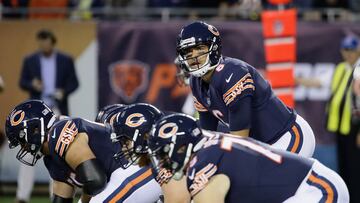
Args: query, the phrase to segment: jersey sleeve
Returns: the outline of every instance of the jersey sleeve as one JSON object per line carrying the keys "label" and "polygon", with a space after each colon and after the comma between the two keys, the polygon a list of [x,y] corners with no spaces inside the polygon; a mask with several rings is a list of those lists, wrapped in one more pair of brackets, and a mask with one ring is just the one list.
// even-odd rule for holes
{"label": "jersey sleeve", "polygon": [[209,181],[214,175],[218,174],[218,164],[223,156],[223,152],[216,146],[211,146],[205,150],[198,154],[190,161],[189,168],[187,172],[187,186],[191,196],[193,197],[203,189],[204,189]]}
{"label": "jersey sleeve", "polygon": [[252,103],[251,97],[246,97],[239,100],[237,101],[229,107],[229,121],[230,131],[237,131],[242,130],[249,129],[251,128],[252,106],[251,101]]}
{"label": "jersey sleeve", "polygon": [[48,156],[45,156],[43,160],[44,160],[44,164],[48,171],[50,175],[50,176],[53,180],[61,182],[66,183],[72,186],[82,187],[82,184],[76,179],[76,175],[64,162],[60,161],[61,160],[55,161],[52,157]]}
{"label": "jersey sleeve", "polygon": [[67,178],[69,175],[70,171],[67,171],[66,168],[64,168],[58,165],[53,161],[52,162],[51,157],[45,156],[43,160],[44,160],[45,167],[46,167],[52,179],[61,182],[67,182]]}
{"label": "jersey sleeve", "polygon": [[247,96],[252,96],[255,90],[255,86],[254,81],[246,65],[247,64],[238,63],[236,64],[227,64],[222,71],[221,77],[219,79],[221,94],[224,102],[226,106],[230,106],[237,101]]}
{"label": "jersey sleeve", "polygon": [[50,154],[51,155],[57,155],[65,160],[65,156],[68,149],[71,144],[74,140],[78,133],[78,127],[74,121],[70,119],[66,119],[60,121],[56,123],[52,129],[50,131],[48,135]]}

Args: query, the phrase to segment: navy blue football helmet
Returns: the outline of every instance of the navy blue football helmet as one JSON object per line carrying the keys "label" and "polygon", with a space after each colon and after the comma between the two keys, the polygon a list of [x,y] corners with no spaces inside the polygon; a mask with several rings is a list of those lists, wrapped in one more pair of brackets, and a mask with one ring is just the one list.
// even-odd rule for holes
{"label": "navy blue football helmet", "polygon": [[140,155],[147,153],[147,137],[150,132],[152,127],[155,122],[163,116],[163,113],[153,105],[142,103],[138,103],[127,106],[119,113],[117,115],[113,124],[114,131],[116,135],[113,141],[118,142],[122,145],[122,149],[114,157],[121,162],[123,160],[127,160],[127,162],[122,164],[123,168],[126,168],[135,162],[139,159]]}
{"label": "navy blue football helmet", "polygon": [[5,127],[6,135],[9,141],[9,147],[14,148],[20,145],[20,149],[16,156],[17,159],[23,163],[31,166],[35,165],[38,159],[42,157],[41,149],[42,145],[47,139],[46,135],[49,130],[52,126],[55,121],[56,121],[56,117],[52,110],[41,100],[28,100],[16,106],[7,117]]}
{"label": "navy blue football helmet", "polygon": [[149,154],[154,170],[159,173],[161,170],[165,169],[169,171],[173,174],[173,178],[177,180],[181,179],[184,173],[184,169],[190,159],[191,154],[199,150],[206,139],[202,135],[202,131],[198,126],[195,119],[185,114],[177,113],[175,114],[169,115],[162,118],[155,124],[151,132],[149,140]]}
{"label": "navy blue football helmet", "polygon": [[[218,30],[213,26],[201,21],[196,21],[182,28],[177,40],[176,50],[177,52],[177,59],[180,63],[179,67],[185,71],[196,77],[201,77],[209,71],[213,69],[220,63],[221,55],[221,43],[220,34]],[[206,45],[209,49],[207,52],[194,57],[188,58],[186,56],[190,49],[200,45]],[[199,57],[204,55],[207,54],[206,62],[202,64],[198,64],[196,68],[192,68],[188,62],[188,60],[198,60],[198,56]]]}
{"label": "navy blue football helmet", "polygon": [[121,104],[112,104],[104,107],[99,111],[95,120],[95,122],[104,123],[108,123],[112,125],[115,119],[117,113],[118,113],[127,105]]}

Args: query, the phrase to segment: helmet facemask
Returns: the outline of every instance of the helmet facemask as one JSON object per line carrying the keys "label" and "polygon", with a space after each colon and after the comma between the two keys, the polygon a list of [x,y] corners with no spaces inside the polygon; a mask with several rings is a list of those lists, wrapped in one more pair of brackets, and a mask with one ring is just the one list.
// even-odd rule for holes
{"label": "helmet facemask", "polygon": [[[216,36],[212,40],[204,42],[200,42],[196,43],[194,38],[190,38],[185,40],[180,41],[177,51],[178,55],[176,59],[180,65],[178,66],[186,72],[196,77],[202,77],[211,70],[215,68],[220,62],[218,55],[219,55],[219,47],[216,43]],[[187,56],[195,47],[207,46],[208,50],[204,52],[200,51],[200,53],[196,56]],[[201,57],[206,57],[204,63],[199,64]],[[189,61],[195,61],[192,63],[196,65],[189,64]]]}
{"label": "helmet facemask", "polygon": [[154,151],[149,151],[150,158],[153,166],[158,174],[163,168],[172,173],[171,177],[176,180],[180,180],[184,175],[184,171],[191,157],[193,150],[193,145],[192,143],[180,145],[176,145],[176,135],[172,137],[171,143],[165,145]]}
{"label": "helmet facemask", "polygon": [[125,107],[121,112],[117,114],[115,120],[114,118],[113,127],[115,136],[112,142],[119,142],[121,146],[120,151],[114,156],[122,161],[127,159],[129,163],[122,166],[125,168],[132,164],[142,164],[143,162],[139,163],[140,157],[147,153],[148,145],[147,141],[149,133],[154,122],[162,116],[162,112],[155,107],[151,105],[142,103],[138,103]]}
{"label": "helmet facemask", "polygon": [[[140,133],[138,129],[136,129],[133,135],[129,137],[128,135],[123,134],[117,135],[116,140],[116,141],[120,143],[122,149],[117,153],[113,156],[120,161],[123,168],[127,168],[131,165],[138,162],[140,156],[147,153],[147,146],[146,141],[143,134]],[[129,138],[133,136],[133,139]]]}
{"label": "helmet facemask", "polygon": [[[44,119],[42,118],[35,118],[23,121],[19,126],[21,126],[19,133],[19,139],[17,141],[21,147],[16,156],[19,161],[25,164],[33,167],[36,163],[43,155],[41,151],[42,144],[44,143],[45,139],[46,132],[46,128],[44,123]],[[10,145],[10,147],[15,147],[14,145]]]}

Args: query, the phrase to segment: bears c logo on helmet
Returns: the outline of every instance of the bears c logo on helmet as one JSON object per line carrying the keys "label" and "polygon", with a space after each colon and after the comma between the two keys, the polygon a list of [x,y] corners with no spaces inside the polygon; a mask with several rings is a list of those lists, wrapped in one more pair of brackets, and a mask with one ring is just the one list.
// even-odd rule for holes
{"label": "bears c logo on helmet", "polygon": [[143,124],[143,123],[147,121],[146,120],[143,114],[139,113],[134,113],[130,115],[126,118],[126,120],[125,124],[130,127],[134,127],[134,128],[139,126]]}
{"label": "bears c logo on helmet", "polygon": [[[19,110],[19,111],[14,112],[11,116],[10,120],[11,126],[15,126],[22,122],[25,116],[25,112],[23,110]],[[15,121],[16,117],[20,114],[20,117],[16,120]]]}
{"label": "bears c logo on helmet", "polygon": [[208,30],[216,36],[219,36],[220,33],[219,32],[214,26],[210,25],[208,25]]}
{"label": "bears c logo on helmet", "polygon": [[176,123],[166,123],[165,125],[161,126],[161,128],[159,130],[159,137],[166,139],[171,137],[177,133],[178,131],[178,125],[177,127]]}

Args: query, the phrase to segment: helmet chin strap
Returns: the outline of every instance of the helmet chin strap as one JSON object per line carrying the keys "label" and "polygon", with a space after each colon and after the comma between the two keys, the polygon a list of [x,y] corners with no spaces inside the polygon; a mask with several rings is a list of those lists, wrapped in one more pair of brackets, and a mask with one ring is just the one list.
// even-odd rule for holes
{"label": "helmet chin strap", "polygon": [[45,129],[44,122],[44,118],[42,117],[40,118],[41,128],[41,144],[43,144],[45,139],[45,130],[44,127]]}
{"label": "helmet chin strap", "polygon": [[182,167],[176,172],[175,172],[173,177],[175,180],[179,180],[183,177],[184,173],[183,171],[185,167],[190,159],[191,153],[192,153],[193,145],[194,144],[190,143],[187,148],[186,154]]}
{"label": "helmet chin strap", "polygon": [[[219,59],[218,61],[215,65],[211,66],[210,57],[211,53],[217,49],[215,47],[214,49],[214,44],[211,44],[210,48],[209,46],[209,51],[208,51],[206,60],[204,64],[196,70],[192,71],[190,71],[190,67],[186,60],[185,63],[185,65],[188,67],[189,71],[189,73],[195,77],[201,77],[203,76],[211,70],[215,68],[219,65],[220,61]],[[215,38],[212,40],[215,41]]]}
{"label": "helmet chin strap", "polygon": [[54,114],[49,121],[47,125],[47,129],[50,129],[54,123],[56,119],[56,117]]}

